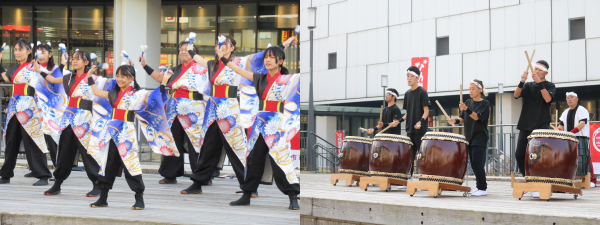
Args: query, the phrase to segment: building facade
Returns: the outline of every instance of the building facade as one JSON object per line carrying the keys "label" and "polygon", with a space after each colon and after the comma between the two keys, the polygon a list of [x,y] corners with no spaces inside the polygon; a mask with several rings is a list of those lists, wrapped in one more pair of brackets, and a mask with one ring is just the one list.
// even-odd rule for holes
{"label": "building facade", "polygon": [[[438,100],[449,114],[454,117],[458,116],[459,85],[463,84],[465,92],[464,98],[468,99],[468,82],[473,79],[481,79],[490,95],[486,97],[492,104],[490,124],[517,124],[522,106],[522,99],[514,100],[513,93],[527,67],[526,50],[530,54],[535,50],[533,61],[544,59],[551,65],[546,79],[556,84],[557,90],[551,111],[553,121],[555,109],[561,113],[566,109],[565,92],[577,91],[582,106],[588,109],[593,120],[599,120],[597,116],[600,97],[600,71],[594,67],[600,62],[600,1],[588,0],[377,0],[370,1],[350,0],[301,0],[301,23],[307,22],[307,7],[317,6],[317,27],[314,31],[314,97],[317,135],[335,144],[335,131],[344,130],[347,135],[362,135],[356,128],[361,127],[373,127],[378,119],[383,97],[380,75],[388,75],[388,87],[396,88],[401,94],[397,103],[401,106],[404,92],[408,89],[405,72],[414,57],[428,57],[428,76],[425,83],[432,103],[430,110],[430,126],[446,126],[445,117],[433,101]],[[302,107],[305,118],[307,112],[310,69],[310,48],[309,35],[302,35],[301,39]],[[368,112],[372,113],[341,115],[345,112],[361,111]],[[308,29],[304,25],[302,32],[308,34]],[[500,83],[504,93],[498,94]]]}

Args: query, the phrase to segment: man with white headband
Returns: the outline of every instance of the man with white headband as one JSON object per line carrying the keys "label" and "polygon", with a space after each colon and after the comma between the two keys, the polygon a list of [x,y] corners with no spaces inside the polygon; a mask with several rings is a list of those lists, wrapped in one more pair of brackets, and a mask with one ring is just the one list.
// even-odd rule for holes
{"label": "man with white headband", "polygon": [[[421,144],[421,139],[428,130],[428,124],[427,120],[429,115],[429,110],[430,102],[427,91],[422,87],[418,83],[421,74],[419,69],[415,66],[411,66],[406,70],[407,82],[410,87],[410,89],[405,92],[403,106],[406,111],[406,113],[403,118],[406,122],[406,127],[407,135],[413,144],[412,148],[413,152],[413,159],[415,158],[417,152],[420,148]],[[411,177],[413,173],[414,166],[411,166]],[[414,160],[410,161],[414,163]]]}
{"label": "man with white headband", "polygon": [[382,114],[382,121],[379,121],[377,126],[368,130],[367,133],[372,134],[376,130],[380,130],[385,128],[388,126],[393,126],[383,133],[395,134],[400,135],[401,129],[398,125],[403,121],[400,108],[395,104],[398,96],[398,91],[393,88],[389,88],[386,90],[386,94],[385,98],[388,106],[384,108]]}
{"label": "man with white headband", "polygon": [[[528,142],[527,138],[534,129],[549,129],[551,120],[550,108],[556,89],[554,84],[546,80],[545,77],[548,73],[549,65],[545,60],[538,60],[534,66],[534,72],[532,75],[533,82],[526,82],[528,75],[527,71],[523,72],[520,83],[515,91],[514,95],[515,99],[523,97],[523,103],[521,112],[517,127],[520,130],[516,148],[515,155],[520,172],[525,176],[525,154]],[[540,193],[532,192],[532,197],[538,197]]]}
{"label": "man with white headband", "polygon": [[[579,105],[578,96],[575,92],[566,92],[566,98],[569,108],[564,111],[561,115],[557,129],[574,133],[579,141],[578,149],[580,155],[590,155],[589,142],[589,122],[590,118],[588,110],[583,107],[584,106]],[[588,171],[593,171],[593,167],[591,167],[590,159],[586,158],[582,159],[580,156],[580,160],[584,160],[583,165],[587,167]],[[592,178],[590,187],[595,187],[596,180],[593,173],[591,173]]]}

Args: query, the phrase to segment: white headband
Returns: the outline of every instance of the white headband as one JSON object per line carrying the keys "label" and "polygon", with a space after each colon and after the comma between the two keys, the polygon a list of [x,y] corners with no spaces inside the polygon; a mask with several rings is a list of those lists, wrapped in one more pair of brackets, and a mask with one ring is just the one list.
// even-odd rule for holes
{"label": "white headband", "polygon": [[534,67],[546,72],[548,72],[548,71],[544,66],[540,64],[536,64]]}
{"label": "white headband", "polygon": [[406,72],[413,75],[417,77],[421,77],[413,71],[409,70],[406,71]]}
{"label": "white headband", "polygon": [[567,92],[566,94],[567,98],[569,96],[579,97],[578,96],[576,93],[572,92]]}
{"label": "white headband", "polygon": [[386,93],[388,93],[396,97],[397,98],[399,97],[394,93],[390,91],[386,91]]}
{"label": "white headband", "polygon": [[473,80],[472,79],[469,83],[475,84],[477,87],[481,89],[482,87],[479,83]]}

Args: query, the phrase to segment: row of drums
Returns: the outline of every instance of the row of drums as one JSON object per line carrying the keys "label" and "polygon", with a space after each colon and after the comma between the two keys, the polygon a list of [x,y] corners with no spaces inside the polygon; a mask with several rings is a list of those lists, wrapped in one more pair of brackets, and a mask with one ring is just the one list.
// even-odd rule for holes
{"label": "row of drums", "polygon": [[[364,176],[379,176],[405,180],[410,178],[410,171],[413,162],[412,143],[408,137],[401,135],[379,133],[373,138],[350,136],[346,137],[340,153],[340,173]],[[550,130],[534,130],[530,136],[525,159],[526,182],[554,183],[558,185],[571,186],[577,169],[577,138],[569,132]],[[427,132],[423,137],[419,153],[416,157],[419,176],[419,180],[440,182],[461,185],[466,172],[468,159],[467,148],[468,143],[463,135],[443,132]]]}

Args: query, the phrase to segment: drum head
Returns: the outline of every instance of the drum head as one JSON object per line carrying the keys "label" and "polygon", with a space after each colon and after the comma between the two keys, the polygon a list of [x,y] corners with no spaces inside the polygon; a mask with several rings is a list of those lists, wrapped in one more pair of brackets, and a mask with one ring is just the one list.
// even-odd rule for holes
{"label": "drum head", "polygon": [[561,139],[571,141],[578,143],[579,143],[579,141],[575,135],[575,134],[571,133],[571,132],[555,130],[545,129],[538,129],[533,131],[529,137],[528,135],[528,139],[537,138],[550,138]]}
{"label": "drum head", "polygon": [[428,132],[423,136],[422,140],[441,140],[459,142],[464,143],[468,145],[469,144],[464,135],[452,133],[444,132]]}
{"label": "drum head", "polygon": [[404,143],[411,145],[413,145],[413,143],[411,142],[409,137],[401,135],[393,134],[389,134],[381,133],[374,136],[373,141],[390,141]]}

